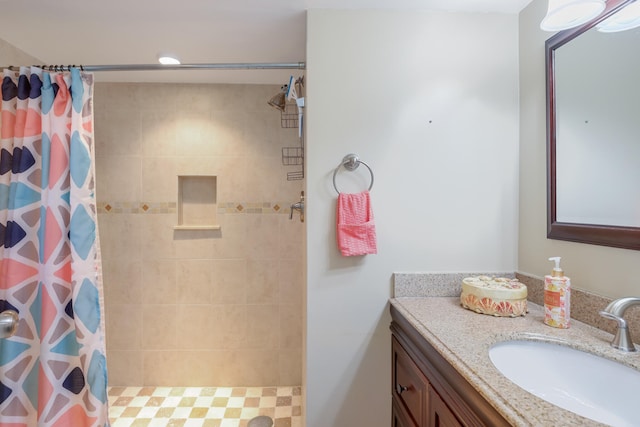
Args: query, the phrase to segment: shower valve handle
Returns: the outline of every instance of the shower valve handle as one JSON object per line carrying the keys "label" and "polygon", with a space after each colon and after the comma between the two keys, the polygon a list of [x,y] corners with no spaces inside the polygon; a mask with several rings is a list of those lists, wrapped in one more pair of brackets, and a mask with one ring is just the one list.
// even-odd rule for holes
{"label": "shower valve handle", "polygon": [[294,210],[295,210],[299,211],[300,217],[300,221],[304,223],[304,206],[305,204],[304,191],[301,191],[300,201],[292,204],[290,208],[290,220],[294,219],[293,218],[293,214]]}

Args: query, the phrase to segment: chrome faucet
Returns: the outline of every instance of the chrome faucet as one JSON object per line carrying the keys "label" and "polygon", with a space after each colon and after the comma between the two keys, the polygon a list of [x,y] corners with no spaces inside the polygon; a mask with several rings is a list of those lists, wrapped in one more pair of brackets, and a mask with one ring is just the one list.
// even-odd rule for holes
{"label": "chrome faucet", "polygon": [[295,210],[299,211],[300,217],[300,221],[304,223],[304,208],[305,202],[304,191],[301,191],[300,201],[292,204],[290,208],[290,220],[294,219],[293,218],[293,211]]}
{"label": "chrome faucet", "polygon": [[624,297],[612,301],[604,310],[599,313],[603,317],[614,320],[618,323],[617,331],[611,344],[614,348],[629,352],[637,351],[632,341],[626,320],[623,317],[626,310],[631,306],[640,305],[640,298],[636,297]]}

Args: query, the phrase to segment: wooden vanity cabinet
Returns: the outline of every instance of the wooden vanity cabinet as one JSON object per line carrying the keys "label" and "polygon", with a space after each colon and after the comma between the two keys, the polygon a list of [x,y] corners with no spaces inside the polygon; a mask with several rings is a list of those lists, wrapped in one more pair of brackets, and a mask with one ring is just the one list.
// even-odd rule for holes
{"label": "wooden vanity cabinet", "polygon": [[434,347],[411,326],[395,307],[391,306],[392,321],[391,325],[392,337],[392,427],[443,427],[476,426],[497,427],[510,425],[466,380],[456,369],[452,367]]}

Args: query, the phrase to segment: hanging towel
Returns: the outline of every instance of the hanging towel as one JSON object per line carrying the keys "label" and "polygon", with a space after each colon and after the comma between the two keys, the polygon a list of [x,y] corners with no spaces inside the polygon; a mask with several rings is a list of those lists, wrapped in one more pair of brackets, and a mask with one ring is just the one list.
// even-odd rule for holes
{"label": "hanging towel", "polygon": [[343,256],[353,256],[371,254],[376,254],[377,250],[375,226],[370,199],[370,193],[366,191],[356,194],[349,194],[339,193],[337,205],[337,240],[338,246]]}

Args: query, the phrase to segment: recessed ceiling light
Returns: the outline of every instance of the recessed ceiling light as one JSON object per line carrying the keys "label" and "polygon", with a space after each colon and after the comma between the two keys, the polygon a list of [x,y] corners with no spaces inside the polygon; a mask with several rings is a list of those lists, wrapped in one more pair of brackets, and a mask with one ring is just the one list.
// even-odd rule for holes
{"label": "recessed ceiling light", "polygon": [[158,56],[158,60],[161,64],[166,65],[175,65],[180,64],[180,60],[174,55],[168,54],[161,54]]}

